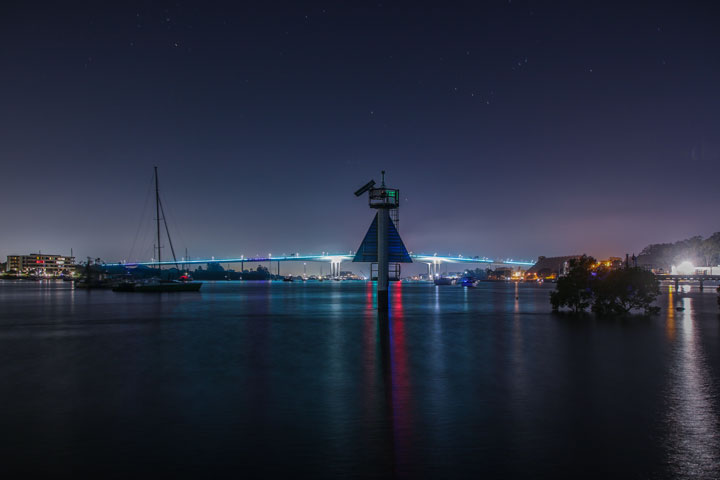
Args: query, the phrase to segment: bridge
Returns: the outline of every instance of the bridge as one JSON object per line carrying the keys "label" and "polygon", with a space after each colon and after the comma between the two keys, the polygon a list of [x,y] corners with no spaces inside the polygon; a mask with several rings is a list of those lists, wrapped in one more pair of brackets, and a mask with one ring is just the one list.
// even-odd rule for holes
{"label": "bridge", "polygon": [[[182,259],[177,262],[173,261],[153,261],[141,262],[109,263],[103,264],[108,267],[123,266],[127,267],[148,266],[162,266],[233,263],[263,263],[278,262],[278,271],[280,262],[326,262],[331,264],[331,275],[336,276],[340,274],[340,263],[353,261],[354,254],[338,254],[325,253],[318,255],[302,255],[298,254],[278,256],[254,257],[218,258],[212,257],[208,259]],[[427,264],[430,276],[439,273],[439,266],[444,263],[477,264],[517,267],[529,267],[535,264],[535,261],[526,261],[509,259],[501,260],[496,260],[485,257],[473,256],[451,256],[416,254],[410,254],[413,262]]]}
{"label": "bridge", "polygon": [[699,282],[700,291],[703,291],[705,281],[720,281],[720,275],[691,274],[656,274],[656,278],[661,281],[663,280],[670,281],[674,282],[674,286],[676,291],[678,290],[680,281],[694,281]]}

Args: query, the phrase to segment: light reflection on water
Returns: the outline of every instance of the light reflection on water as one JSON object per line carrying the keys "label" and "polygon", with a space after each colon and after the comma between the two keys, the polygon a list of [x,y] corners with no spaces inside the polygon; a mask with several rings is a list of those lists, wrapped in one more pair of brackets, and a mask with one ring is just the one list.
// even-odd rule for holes
{"label": "light reflection on water", "polygon": [[[5,455],[45,472],[89,471],[89,458],[127,474],[141,473],[151,451],[154,473],[199,468],[204,472],[260,470],[267,476],[358,477],[559,477],[719,478],[718,392],[720,339],[714,292],[666,288],[661,298],[662,314],[651,319],[599,320],[550,314],[547,285],[482,283],[476,288],[419,284],[392,284],[388,314],[377,316],[374,283],[228,283],[206,284],[199,295],[142,295],[73,291],[58,285],[0,285],[0,384],[5,388],[0,430],[14,439]],[[608,454],[615,461],[589,469]]]}
{"label": "light reflection on water", "polygon": [[[684,309],[676,314],[681,327],[673,353],[674,358],[669,376],[669,386],[667,418],[669,426],[669,461],[673,474],[677,478],[720,478],[720,432],[718,428],[719,419],[716,408],[717,396],[716,386],[711,383],[695,324],[696,320],[693,309],[693,298],[683,297],[680,304]],[[668,296],[668,312],[667,316],[668,336],[671,340],[675,340],[676,303],[671,292]]]}
{"label": "light reflection on water", "polygon": [[668,338],[671,341],[675,339],[675,296],[674,287],[670,286],[668,289],[668,300],[666,312],[666,319],[667,317],[666,326],[666,330]]}

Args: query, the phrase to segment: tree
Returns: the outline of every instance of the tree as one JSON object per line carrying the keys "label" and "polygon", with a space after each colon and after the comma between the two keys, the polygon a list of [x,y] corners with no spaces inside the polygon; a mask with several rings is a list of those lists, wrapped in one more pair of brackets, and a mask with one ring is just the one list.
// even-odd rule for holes
{"label": "tree", "polygon": [[655,244],[649,245],[643,249],[640,255],[644,260],[656,266],[667,269],[672,265],[676,265],[684,261],[690,261],[694,264],[708,266],[720,264],[720,232],[717,232],[705,239],[699,236],[692,237],[688,239],[678,241],[672,244]]}
{"label": "tree", "polygon": [[491,270],[489,269],[485,269],[477,268],[475,269],[466,271],[466,275],[471,276],[479,280],[484,280],[488,278],[489,272],[491,272]]}
{"label": "tree", "polygon": [[701,236],[695,236],[675,243],[674,248],[674,254],[673,263],[676,265],[685,261],[689,261],[695,265],[699,265],[704,263],[706,257],[705,257],[703,249],[703,240]]}
{"label": "tree", "polygon": [[641,268],[630,268],[611,270],[601,266],[596,266],[596,260],[584,255],[580,259],[570,260],[570,270],[568,274],[558,280],[556,289],[550,296],[553,310],[557,311],[561,308],[568,308],[577,313],[585,311],[588,307],[592,306],[592,311],[602,315],[615,315],[626,314],[634,310],[641,310],[646,314],[658,313],[660,309],[652,304],[660,292],[659,283],[654,274]]}
{"label": "tree", "polygon": [[703,241],[702,248],[703,255],[705,258],[706,266],[719,265],[720,263],[720,232],[717,232],[712,235]]}
{"label": "tree", "polygon": [[267,268],[261,265],[259,265],[255,271],[251,270],[247,270],[243,271],[241,276],[243,280],[271,280],[272,276]]}
{"label": "tree", "polygon": [[583,311],[591,305],[593,296],[592,290],[592,286],[595,276],[592,268],[596,261],[593,257],[583,255],[582,257],[570,260],[568,274],[558,279],[556,290],[551,293],[550,297],[553,310],[557,312],[560,308],[567,307],[576,313]]}
{"label": "tree", "polygon": [[596,313],[604,315],[617,314],[626,314],[633,310],[642,310],[646,314],[659,313],[659,307],[651,305],[660,292],[658,280],[653,273],[639,268],[628,268],[608,272],[594,286],[594,298],[592,309]]}
{"label": "tree", "polygon": [[669,266],[673,264],[675,255],[674,250],[675,248],[673,244],[651,244],[644,248],[640,253],[640,257],[644,257],[645,261],[649,261],[656,267],[661,267],[665,269],[669,268]]}

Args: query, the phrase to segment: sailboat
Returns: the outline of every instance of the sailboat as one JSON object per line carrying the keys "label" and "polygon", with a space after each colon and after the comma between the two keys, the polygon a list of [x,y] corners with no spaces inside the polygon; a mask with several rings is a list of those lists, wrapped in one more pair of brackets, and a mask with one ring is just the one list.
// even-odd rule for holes
{"label": "sailboat", "polygon": [[162,218],[175,265],[178,266],[177,260],[167,224],[163,207],[160,200],[159,191],[158,171],[157,166],[154,169],[156,208],[157,243],[158,263],[158,277],[140,281],[134,280],[128,280],[120,283],[113,287],[113,291],[122,292],[156,293],[169,292],[198,292],[202,286],[202,282],[196,282],[186,281],[189,277],[183,274],[184,281],[162,279],[160,274],[162,269],[161,258],[161,239],[160,216],[162,212]]}

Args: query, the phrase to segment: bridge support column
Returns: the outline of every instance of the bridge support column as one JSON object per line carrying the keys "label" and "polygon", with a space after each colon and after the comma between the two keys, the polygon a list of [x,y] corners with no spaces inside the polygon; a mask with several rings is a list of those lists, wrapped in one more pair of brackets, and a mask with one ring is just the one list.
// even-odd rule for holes
{"label": "bridge support column", "polygon": [[674,286],[676,293],[679,289],[679,279],[675,279]]}
{"label": "bridge support column", "polygon": [[700,279],[699,288],[700,291],[702,292],[704,289],[704,280],[702,279]]}
{"label": "bridge support column", "polygon": [[340,275],[340,266],[341,262],[339,261],[331,261],[331,274],[333,278],[338,278]]}

